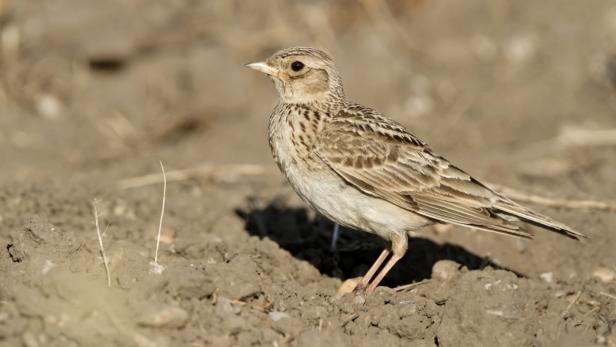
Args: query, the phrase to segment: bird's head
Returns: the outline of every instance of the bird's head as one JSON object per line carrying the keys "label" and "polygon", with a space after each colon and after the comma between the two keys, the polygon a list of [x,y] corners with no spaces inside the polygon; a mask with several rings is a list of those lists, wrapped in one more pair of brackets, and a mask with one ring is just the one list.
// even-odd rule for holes
{"label": "bird's head", "polygon": [[274,54],[265,61],[247,64],[246,66],[269,75],[273,80],[282,102],[287,103],[301,103],[339,101],[345,99],[341,80],[336,70],[333,60],[329,54],[319,49],[303,47],[294,47],[281,50]]}

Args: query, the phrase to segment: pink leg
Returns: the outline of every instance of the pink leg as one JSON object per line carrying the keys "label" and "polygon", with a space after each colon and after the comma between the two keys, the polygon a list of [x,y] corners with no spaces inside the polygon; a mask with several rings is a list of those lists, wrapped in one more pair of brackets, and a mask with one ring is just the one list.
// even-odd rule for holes
{"label": "pink leg", "polygon": [[408,248],[408,236],[405,234],[399,234],[392,238],[392,250],[393,254],[374,280],[370,282],[369,286],[366,288],[365,293],[369,294],[374,291],[379,284],[391,269],[405,254]]}
{"label": "pink leg", "polygon": [[362,292],[367,288],[370,281],[381,266],[390,253],[389,249],[385,248],[381,253],[377,259],[363,277],[361,281],[357,286],[354,291],[354,292],[358,293]]}
{"label": "pink leg", "polygon": [[395,254],[394,254],[389,260],[384,267],[379,273],[376,278],[372,281],[365,291],[367,295],[368,294],[372,293],[390,270],[402,257],[402,256]]}

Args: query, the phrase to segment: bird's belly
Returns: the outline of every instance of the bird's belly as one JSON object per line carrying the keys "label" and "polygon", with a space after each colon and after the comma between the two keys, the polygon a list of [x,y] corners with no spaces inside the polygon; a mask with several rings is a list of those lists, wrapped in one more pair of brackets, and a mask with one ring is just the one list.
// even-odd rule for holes
{"label": "bird's belly", "polygon": [[301,198],[323,215],[341,225],[373,233],[389,240],[391,233],[405,233],[429,224],[429,220],[381,199],[369,196],[351,186],[329,169],[314,171],[308,171],[296,164],[287,166],[285,173],[291,185]]}

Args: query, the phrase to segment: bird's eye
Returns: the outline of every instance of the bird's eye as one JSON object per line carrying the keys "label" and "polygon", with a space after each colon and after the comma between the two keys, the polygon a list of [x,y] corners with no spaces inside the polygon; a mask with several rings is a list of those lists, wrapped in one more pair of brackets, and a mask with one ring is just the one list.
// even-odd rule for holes
{"label": "bird's eye", "polygon": [[298,61],[294,61],[291,65],[291,69],[296,72],[298,72],[303,69],[305,65],[302,62]]}

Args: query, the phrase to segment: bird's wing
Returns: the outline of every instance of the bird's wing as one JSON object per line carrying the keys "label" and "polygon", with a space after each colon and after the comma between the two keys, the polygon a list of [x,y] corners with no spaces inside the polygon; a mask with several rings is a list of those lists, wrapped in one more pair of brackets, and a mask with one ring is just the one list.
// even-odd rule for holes
{"label": "bird's wing", "polygon": [[530,238],[531,234],[510,222],[511,218],[502,215],[512,215],[557,231],[570,237],[577,238],[582,235],[565,226],[527,209],[498,194],[430,150],[426,144],[405,130],[402,126],[370,109],[358,105],[350,104],[327,125],[319,136],[316,153],[330,168],[353,186],[366,194],[386,200],[400,207],[434,220],[522,237]]}

